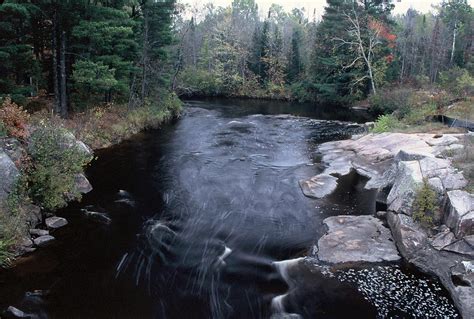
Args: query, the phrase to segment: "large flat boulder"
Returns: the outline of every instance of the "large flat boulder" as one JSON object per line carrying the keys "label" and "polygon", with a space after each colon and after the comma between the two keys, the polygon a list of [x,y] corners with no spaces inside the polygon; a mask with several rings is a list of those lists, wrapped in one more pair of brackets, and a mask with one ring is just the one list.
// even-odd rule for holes
{"label": "large flat boulder", "polygon": [[380,220],[372,216],[336,216],[327,218],[323,221],[328,228],[328,232],[319,239],[317,256],[321,261],[333,264],[355,262],[372,262],[395,261],[401,259],[391,236],[389,229],[384,226]]}
{"label": "large flat boulder", "polygon": [[337,178],[331,175],[325,174],[321,174],[313,177],[307,180],[300,180],[299,183],[301,188],[304,195],[311,198],[319,199],[324,197],[334,192],[337,187]]}
{"label": "large flat boulder", "polygon": [[474,234],[474,195],[471,194],[465,191],[458,190],[454,190],[447,193],[448,198],[447,205],[447,209],[445,223],[452,230],[456,237],[460,238],[465,236]]}
{"label": "large flat boulder", "polygon": [[423,177],[420,166],[419,161],[402,161],[397,164],[397,174],[392,188],[387,198],[388,206],[389,210],[399,213],[403,213],[411,215],[413,204],[417,190],[423,185]]}

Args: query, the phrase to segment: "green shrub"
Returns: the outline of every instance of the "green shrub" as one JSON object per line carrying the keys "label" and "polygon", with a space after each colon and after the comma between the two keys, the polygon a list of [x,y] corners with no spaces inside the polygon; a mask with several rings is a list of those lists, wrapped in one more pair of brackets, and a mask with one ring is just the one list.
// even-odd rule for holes
{"label": "green shrub", "polygon": [[34,202],[47,209],[52,210],[65,206],[68,199],[80,199],[80,195],[75,188],[75,176],[80,173],[83,173],[84,166],[91,160],[90,156],[76,146],[72,144],[70,133],[66,129],[44,123],[32,133],[29,146],[29,153],[32,160],[32,164],[29,173],[30,195]]}
{"label": "green shrub", "polygon": [[307,86],[309,86],[304,82],[297,82],[292,84],[291,83],[290,89],[291,95],[293,100],[297,100],[299,102],[308,102],[313,100],[313,97]]}
{"label": "green shrub", "polygon": [[382,115],[378,117],[378,118],[375,122],[374,128],[371,131],[374,133],[382,133],[391,131],[399,127],[400,127],[401,123],[398,120],[394,115]]}
{"label": "green shrub", "polygon": [[177,90],[181,95],[197,95],[212,96],[220,94],[224,84],[222,79],[215,74],[211,73],[206,70],[200,69],[189,68],[182,71],[179,77],[179,84]]}
{"label": "green shrub", "polygon": [[9,250],[12,244],[12,241],[7,239],[3,238],[0,237],[0,268],[4,268],[9,266],[14,256],[13,255]]}
{"label": "green shrub", "polygon": [[0,268],[8,267],[13,260],[14,256],[11,249],[19,239],[24,237],[27,233],[28,229],[27,215],[25,211],[26,205],[30,203],[29,199],[27,198],[26,185],[27,187],[25,175],[21,175],[16,181],[5,202],[0,207]]}
{"label": "green shrub", "polygon": [[469,71],[458,67],[455,67],[440,73],[440,84],[443,89],[445,89],[456,97],[464,98],[474,94],[474,77],[470,75]]}
{"label": "green shrub", "polygon": [[377,95],[371,95],[369,98],[370,112],[375,115],[379,115],[390,114],[398,110],[402,117],[413,105],[413,90],[405,88],[399,88],[397,89],[383,89],[379,91]]}
{"label": "green shrub", "polygon": [[414,220],[420,223],[425,226],[432,226],[434,220],[437,216],[439,211],[439,206],[438,206],[436,193],[425,180],[421,187],[415,195],[413,216]]}
{"label": "green shrub", "polygon": [[177,95],[173,92],[168,92],[167,94],[166,92],[161,102],[162,108],[168,110],[173,117],[179,115],[182,109],[183,104],[182,102]]}
{"label": "green shrub", "polygon": [[431,103],[418,107],[414,107],[408,112],[403,116],[403,121],[408,124],[412,125],[421,124],[426,121],[428,117],[436,115],[437,111],[437,108],[435,104]]}

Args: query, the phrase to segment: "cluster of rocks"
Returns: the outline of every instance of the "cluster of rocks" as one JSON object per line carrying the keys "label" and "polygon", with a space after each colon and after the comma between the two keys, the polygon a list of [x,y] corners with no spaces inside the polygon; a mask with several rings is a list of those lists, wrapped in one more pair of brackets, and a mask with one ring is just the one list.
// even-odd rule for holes
{"label": "cluster of rocks", "polygon": [[22,254],[31,252],[35,251],[38,247],[44,247],[52,243],[56,239],[49,233],[55,230],[63,227],[67,225],[68,223],[66,219],[61,217],[53,216],[45,219],[44,225],[46,229],[38,228],[33,228],[29,229],[29,237],[24,237],[22,241],[19,244],[17,253]]}
{"label": "cluster of rocks", "polygon": [[[50,231],[65,226],[68,222],[63,218],[53,216],[49,213],[43,212],[40,207],[30,204],[25,204],[21,207],[26,217],[26,224],[24,228],[29,229],[29,234],[23,234],[26,236],[17,242],[15,254],[20,255],[34,251],[38,247],[42,247],[47,245],[53,241],[54,237],[50,235]],[[0,214],[9,214],[7,201],[10,194],[14,189],[16,182],[20,176],[22,160],[27,156],[27,151],[24,145],[18,140],[14,138],[0,138]],[[92,150],[82,142],[76,139],[72,133],[65,133],[64,143],[59,146],[66,148],[76,147],[92,157]],[[75,187],[77,192],[84,194],[92,191],[92,186],[83,174],[78,174],[75,179]]]}
{"label": "cluster of rocks", "polygon": [[[397,260],[398,254],[393,243],[392,237],[401,256],[424,272],[436,275],[451,294],[452,298],[462,315],[467,318],[474,318],[474,196],[463,189],[468,183],[461,172],[455,169],[450,160],[444,154],[463,149],[463,135],[446,135],[386,133],[377,135],[356,136],[350,140],[325,143],[318,148],[326,167],[322,174],[300,182],[303,193],[311,198],[321,198],[336,190],[338,178],[346,175],[353,171],[370,179],[365,185],[365,189],[374,189],[378,191],[377,200],[387,206],[387,212],[378,212],[378,217],[386,219],[389,229],[382,225],[382,221],[371,216],[339,216],[327,218],[324,222],[328,227],[328,231],[318,242],[314,253],[321,261],[333,264],[352,262],[373,262]],[[420,225],[413,217],[415,198],[425,182],[435,191],[439,211],[435,218],[437,226],[429,227]]]}

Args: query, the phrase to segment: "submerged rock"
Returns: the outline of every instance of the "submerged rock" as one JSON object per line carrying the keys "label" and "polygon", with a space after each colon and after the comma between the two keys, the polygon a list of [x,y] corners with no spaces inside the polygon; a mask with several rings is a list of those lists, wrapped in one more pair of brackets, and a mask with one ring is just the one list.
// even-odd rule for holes
{"label": "submerged rock", "polygon": [[83,210],[86,216],[91,219],[99,223],[105,224],[108,225],[112,222],[112,219],[105,213],[96,212],[87,210]]}
{"label": "submerged rock", "polygon": [[5,317],[8,318],[25,318],[32,319],[33,317],[29,314],[27,314],[21,310],[15,307],[11,306],[9,306],[5,312]]}
{"label": "submerged rock", "polygon": [[316,198],[317,199],[322,198],[334,192],[337,187],[337,178],[331,175],[325,174],[321,174],[313,177],[308,180],[301,180],[299,183],[302,190],[305,196],[312,198]]}
{"label": "submerged rock", "polygon": [[352,262],[372,262],[395,261],[401,259],[391,237],[390,230],[384,226],[380,220],[371,216],[336,216],[327,218],[323,221],[329,228],[328,232],[318,240],[318,251],[317,255],[320,261],[334,264]]}

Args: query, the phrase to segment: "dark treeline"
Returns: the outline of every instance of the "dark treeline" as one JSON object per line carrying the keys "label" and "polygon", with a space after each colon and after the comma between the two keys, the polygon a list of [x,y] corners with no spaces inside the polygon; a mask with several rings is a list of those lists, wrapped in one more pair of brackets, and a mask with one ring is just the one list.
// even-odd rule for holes
{"label": "dark treeline", "polygon": [[304,9],[295,9],[287,13],[280,5],[273,4],[264,17],[259,17],[258,6],[254,0],[234,0],[229,8],[216,7],[210,3],[199,8],[190,8],[190,19],[182,19],[178,21],[180,44],[176,66],[179,71],[177,90],[182,94],[221,95],[295,99],[345,104],[363,98],[385,86],[403,83],[417,83],[432,84],[438,81],[441,72],[451,70],[458,76],[472,76],[474,70],[472,61],[474,20],[472,9],[465,0],[444,1],[434,12],[424,14],[411,10],[401,16],[392,16],[393,1],[381,0],[328,0],[322,19],[308,19]]}
{"label": "dark treeline", "polygon": [[66,118],[69,111],[80,111],[101,103],[119,102],[133,108],[161,95],[164,89],[177,91],[181,95],[218,95],[315,101],[346,105],[391,86],[408,83],[412,85],[450,83],[454,77],[471,83],[474,68],[472,60],[474,23],[473,12],[466,0],[445,0],[433,12],[424,14],[410,10],[405,15],[393,16],[393,0],[328,0],[323,17],[295,8],[290,13],[275,3],[262,18],[255,0],[234,0],[229,7],[216,7],[211,3],[195,8],[176,4],[174,0],[117,0],[103,1],[81,0],[60,1],[50,0],[7,0],[0,3],[0,98],[9,95],[15,103],[26,104],[28,97],[43,96],[54,97],[54,111]]}
{"label": "dark treeline", "polygon": [[65,118],[70,111],[83,110],[86,106],[100,102],[122,101],[132,107],[142,104],[147,98],[157,94],[160,88],[168,87],[172,64],[167,59],[173,39],[172,24],[175,7],[174,0],[159,1],[147,0],[109,0],[105,1],[91,0],[26,0],[10,1],[0,1],[0,96],[10,95],[14,102],[25,104],[26,98],[41,95],[54,97],[54,110]]}

